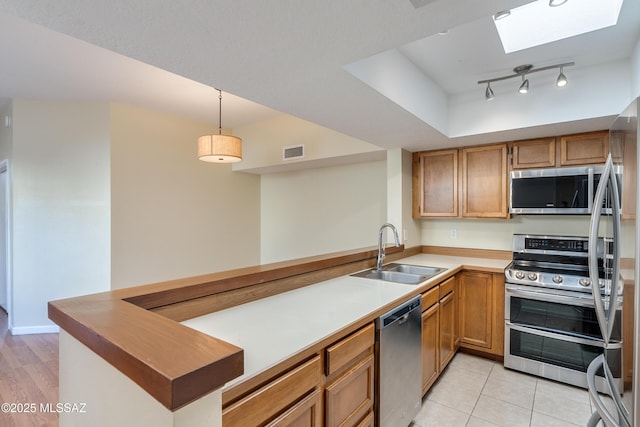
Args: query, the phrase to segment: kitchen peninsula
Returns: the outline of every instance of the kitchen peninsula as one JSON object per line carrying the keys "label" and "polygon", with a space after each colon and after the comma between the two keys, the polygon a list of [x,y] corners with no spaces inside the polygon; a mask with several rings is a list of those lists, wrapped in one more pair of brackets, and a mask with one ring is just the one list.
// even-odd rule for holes
{"label": "kitchen peninsula", "polygon": [[[197,421],[215,425],[230,425],[222,415],[223,405],[226,412],[283,372],[301,367],[311,373],[343,337],[356,337],[348,343],[367,343],[364,332],[376,317],[411,297],[427,291],[463,270],[482,271],[501,277],[511,254],[500,251],[458,251],[458,256],[422,252],[423,248],[402,249],[388,248],[388,260],[447,268],[442,273],[416,286],[352,277],[348,274],[373,266],[376,253],[373,249],[346,252],[284,263],[274,264],[51,302],[49,306],[49,317],[61,326],[60,347],[60,399],[66,401],[87,401],[88,413],[61,416],[61,424],[77,422],[71,418],[83,416],[94,425],[106,425],[136,419],[138,425],[191,425]],[[332,372],[319,372],[318,385],[333,380]],[[86,365],[91,372],[82,372]],[[109,389],[107,400],[104,389]]]}

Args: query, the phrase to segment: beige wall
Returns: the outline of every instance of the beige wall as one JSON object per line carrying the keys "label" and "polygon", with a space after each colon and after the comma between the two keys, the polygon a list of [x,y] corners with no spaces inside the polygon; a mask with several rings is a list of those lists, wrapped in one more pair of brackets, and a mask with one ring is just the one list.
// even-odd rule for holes
{"label": "beige wall", "polygon": [[348,165],[262,175],[261,188],[261,263],[267,263],[375,245],[377,241],[377,230],[386,220],[387,211],[386,198],[386,161],[375,161]]}
{"label": "beige wall", "polygon": [[119,288],[260,264],[260,177],[231,171],[230,164],[213,164],[197,160],[196,141],[198,136],[215,131],[212,126],[164,114],[123,105],[111,105],[112,256],[112,287]]}
{"label": "beige wall", "polygon": [[54,327],[47,317],[47,301],[108,290],[110,282],[109,266],[110,216],[109,154],[109,113],[107,104],[80,102],[13,100],[13,150],[11,162],[12,224],[12,245],[13,333],[35,333],[51,331]]}
{"label": "beige wall", "polygon": [[[517,233],[544,234],[566,236],[587,236],[589,229],[589,216],[544,216],[525,215],[527,216],[515,216],[508,220],[470,219],[444,219],[422,220],[422,245],[428,245],[502,250],[512,251],[512,235]],[[623,257],[633,257],[633,242],[628,239],[624,239],[626,246],[622,248]],[[623,235],[634,235],[634,224],[626,220],[623,224]],[[452,230],[455,230],[456,238],[452,238]]]}
{"label": "beige wall", "polygon": [[[279,172],[286,170],[333,165],[348,163],[364,160],[381,160],[384,156],[385,150],[377,146],[318,125],[292,116],[283,114],[272,118],[233,129],[233,135],[243,138],[243,161],[232,166],[234,170],[254,173]],[[283,148],[304,144],[304,158],[283,160]]]}

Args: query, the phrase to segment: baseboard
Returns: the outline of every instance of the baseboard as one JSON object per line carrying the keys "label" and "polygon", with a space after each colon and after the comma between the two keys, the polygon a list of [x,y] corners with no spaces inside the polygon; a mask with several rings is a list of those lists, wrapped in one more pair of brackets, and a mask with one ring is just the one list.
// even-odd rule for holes
{"label": "baseboard", "polygon": [[42,325],[40,326],[36,326],[14,327],[10,330],[12,335],[21,335],[36,334],[55,333],[59,333],[60,329],[58,325]]}

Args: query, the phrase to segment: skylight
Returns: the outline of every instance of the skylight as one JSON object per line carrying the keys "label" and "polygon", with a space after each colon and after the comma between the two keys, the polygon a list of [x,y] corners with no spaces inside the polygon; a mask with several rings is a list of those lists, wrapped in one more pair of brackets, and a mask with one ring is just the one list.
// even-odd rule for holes
{"label": "skylight", "polygon": [[549,7],[549,0],[538,0],[511,10],[509,16],[494,21],[502,43],[505,53],[509,53],[549,43],[615,25],[617,22],[623,0],[569,0],[561,6]]}

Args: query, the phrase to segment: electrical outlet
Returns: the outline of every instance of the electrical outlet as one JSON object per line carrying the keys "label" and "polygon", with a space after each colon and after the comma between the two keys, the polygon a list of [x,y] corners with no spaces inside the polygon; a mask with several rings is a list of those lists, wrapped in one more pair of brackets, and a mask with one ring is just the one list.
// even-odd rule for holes
{"label": "electrical outlet", "polygon": [[408,234],[407,229],[404,229],[403,232],[403,240],[406,241],[408,240]]}
{"label": "electrical outlet", "polygon": [[457,239],[457,229],[450,229],[450,238],[453,239]]}

